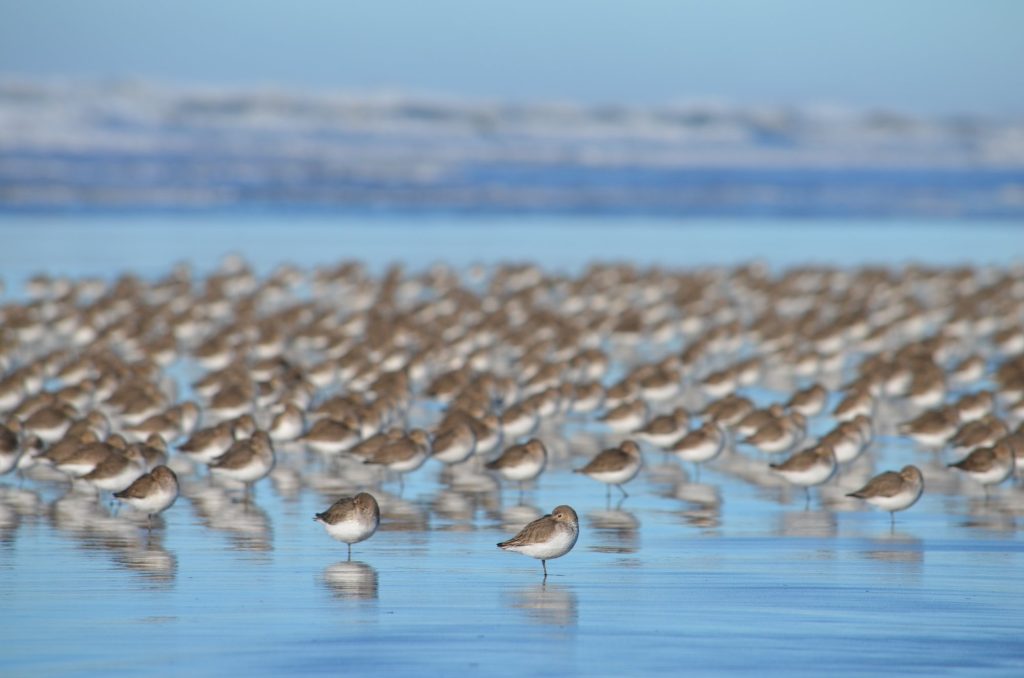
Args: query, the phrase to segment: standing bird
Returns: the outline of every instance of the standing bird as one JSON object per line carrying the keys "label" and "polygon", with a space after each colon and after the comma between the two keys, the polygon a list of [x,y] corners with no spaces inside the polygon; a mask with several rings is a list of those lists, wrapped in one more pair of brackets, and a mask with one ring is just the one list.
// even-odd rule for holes
{"label": "standing bird", "polygon": [[380,522],[380,509],[376,500],[370,493],[362,492],[353,497],[343,497],[325,511],[314,516],[314,521],[322,524],[329,536],[348,545],[348,559],[351,560],[352,544],[366,540],[376,532]]}
{"label": "standing bird", "polygon": [[547,449],[539,439],[534,438],[523,444],[514,445],[508,448],[497,458],[489,462],[484,466],[488,469],[497,471],[506,479],[518,482],[522,492],[522,483],[537,478],[543,471],[546,465],[547,457]]}
{"label": "standing bird", "polygon": [[689,432],[674,444],[669,450],[674,453],[682,460],[694,463],[697,469],[697,477],[699,478],[700,465],[717,457],[724,449],[726,438],[725,432],[721,426],[714,421],[708,420],[700,427]]}
{"label": "standing bird", "polygon": [[114,493],[114,497],[128,504],[136,509],[147,513],[148,519],[148,526],[151,530],[153,516],[162,512],[171,506],[177,498],[179,493],[179,487],[177,478],[174,472],[166,466],[160,464],[150,472],[140,476],[130,485],[122,491]]}
{"label": "standing bird", "polygon": [[890,512],[892,524],[895,512],[904,510],[915,504],[922,494],[924,489],[924,479],[922,473],[916,466],[907,465],[898,472],[888,471],[875,476],[862,488],[845,496],[862,499],[871,504]]}
{"label": "standing bird", "polygon": [[210,462],[209,467],[213,474],[241,482],[245,484],[247,497],[255,483],[269,474],[275,465],[275,456],[271,440],[266,431],[258,430],[247,440],[236,441],[224,454]]}
{"label": "standing bird", "polygon": [[810,501],[809,487],[825,483],[835,474],[837,467],[836,458],[831,446],[824,444],[819,444],[813,447],[797,452],[781,463],[768,465],[790,483],[804,487],[808,506]]}
{"label": "standing bird", "polygon": [[637,475],[642,466],[642,455],[639,447],[632,439],[621,442],[620,447],[603,450],[582,468],[574,470],[575,473],[582,473],[594,479],[607,484],[609,494],[611,485],[616,485],[624,497],[628,496],[622,485],[631,480]]}
{"label": "standing bird", "polygon": [[541,560],[545,579],[547,579],[546,560],[558,558],[566,554],[575,546],[579,533],[579,523],[577,514],[573,508],[567,505],[559,505],[551,513],[529,523],[514,538],[496,544],[501,549],[520,553]]}
{"label": "standing bird", "polygon": [[989,485],[996,485],[1007,479],[1013,472],[1015,464],[1015,456],[1014,451],[1010,444],[1005,439],[998,442],[994,446],[975,449],[964,459],[948,466],[965,472],[984,486],[987,495]]}

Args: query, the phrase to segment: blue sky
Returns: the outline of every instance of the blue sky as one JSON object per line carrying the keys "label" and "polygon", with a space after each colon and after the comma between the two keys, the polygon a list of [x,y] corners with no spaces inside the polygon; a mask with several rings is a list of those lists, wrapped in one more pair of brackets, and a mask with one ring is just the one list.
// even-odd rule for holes
{"label": "blue sky", "polygon": [[189,83],[262,84],[424,92],[499,99],[556,99],[620,103],[645,103],[708,98],[744,103],[822,102],[926,112],[1024,113],[1024,1],[1008,0],[703,0],[633,0],[629,1],[573,0],[486,2],[482,0],[352,1],[177,0],[170,2],[134,0],[0,0],[0,73],[26,76],[139,77]]}

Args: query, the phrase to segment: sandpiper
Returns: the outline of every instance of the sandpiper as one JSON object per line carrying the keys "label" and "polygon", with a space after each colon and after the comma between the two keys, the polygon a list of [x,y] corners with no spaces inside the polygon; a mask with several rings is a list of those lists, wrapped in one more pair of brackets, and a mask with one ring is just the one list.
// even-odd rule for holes
{"label": "sandpiper", "polygon": [[361,437],[360,430],[340,421],[329,418],[323,418],[316,421],[309,430],[299,438],[310,449],[315,452],[326,455],[338,454],[349,449],[359,442]]}
{"label": "sandpiper", "polygon": [[819,384],[815,384],[797,392],[785,403],[785,408],[799,413],[808,418],[816,416],[823,411],[828,399],[828,393],[824,387]]}
{"label": "sandpiper", "polygon": [[948,466],[965,472],[984,486],[987,494],[989,485],[996,485],[1004,481],[1013,473],[1015,462],[1015,454],[1010,444],[1006,440],[1002,440],[990,447],[982,447],[974,450],[964,459]]}
{"label": "sandpiper", "polygon": [[368,493],[362,492],[352,497],[344,497],[338,500],[325,511],[314,516],[314,520],[323,525],[329,536],[348,545],[348,557],[351,561],[352,544],[366,540],[376,532],[380,522],[380,509],[375,497]]}
{"label": "sandpiper", "polygon": [[660,448],[668,448],[686,433],[690,418],[688,413],[683,407],[677,407],[670,413],[656,417],[637,431],[637,436]]}
{"label": "sandpiper", "polygon": [[972,421],[962,426],[952,438],[948,441],[952,451],[957,459],[963,458],[976,448],[990,446],[1008,434],[1009,430],[1003,421],[993,415],[987,415],[980,419]]}
{"label": "sandpiper", "polygon": [[429,437],[425,430],[413,429],[406,435],[396,441],[387,443],[377,450],[369,458],[364,459],[364,463],[382,465],[399,474],[400,484],[404,484],[403,475],[419,468],[427,458],[430,445]]}
{"label": "sandpiper", "polygon": [[438,431],[434,436],[431,442],[431,452],[433,457],[445,464],[456,464],[466,460],[474,451],[476,444],[476,438],[470,425],[465,422],[455,422]]}
{"label": "sandpiper", "polygon": [[681,459],[696,464],[699,472],[700,465],[717,457],[724,449],[726,438],[725,432],[720,424],[709,420],[696,429],[688,433],[675,443],[669,450],[675,454]]}
{"label": "sandpiper", "polygon": [[144,460],[140,454],[134,452],[131,456],[114,452],[110,454],[90,472],[81,478],[101,490],[112,492],[118,492],[130,486],[134,481],[145,473]]}
{"label": "sandpiper", "polygon": [[294,403],[288,402],[274,418],[268,430],[269,435],[274,442],[291,442],[303,434],[305,423],[303,412]]}
{"label": "sandpiper", "polygon": [[898,472],[892,471],[887,471],[875,476],[862,488],[845,496],[862,499],[873,505],[890,512],[891,519],[894,523],[894,513],[909,508],[917,502],[924,489],[924,479],[922,473],[916,466],[907,465]]}
{"label": "sandpiper", "polygon": [[628,494],[621,485],[631,480],[637,475],[642,466],[642,455],[639,447],[633,440],[624,440],[619,447],[604,450],[597,455],[584,467],[574,470],[575,473],[581,473],[608,485],[609,492],[612,485],[616,486],[625,498]]}
{"label": "sandpiper", "polygon": [[257,430],[250,438],[237,441],[222,455],[209,463],[210,471],[215,475],[244,483],[248,494],[252,486],[270,473],[276,463],[272,442],[268,434],[262,430]]}
{"label": "sandpiper", "polygon": [[643,426],[647,416],[648,409],[645,401],[639,399],[623,403],[607,411],[607,412],[598,419],[613,431],[622,433],[634,431]]}
{"label": "sandpiper", "polygon": [[508,448],[497,458],[487,463],[485,468],[498,471],[503,477],[509,480],[518,482],[522,490],[522,483],[537,478],[544,470],[547,459],[547,451],[542,441],[534,438],[523,444],[513,445]]}
{"label": "sandpiper", "polygon": [[178,449],[190,458],[199,463],[207,464],[225,453],[235,440],[234,433],[234,424],[230,421],[224,421],[215,426],[197,431],[186,441],[180,445]]}
{"label": "sandpiper", "polygon": [[562,505],[555,508],[551,513],[529,523],[513,538],[497,544],[500,549],[521,553],[541,560],[545,580],[547,576],[546,561],[564,556],[575,546],[579,533],[579,523],[577,514],[571,506]]}
{"label": "sandpiper", "polygon": [[179,487],[177,478],[173,471],[166,466],[162,465],[141,476],[125,489],[115,493],[114,497],[147,514],[150,528],[152,523],[152,517],[162,512],[171,506],[178,497]]}
{"label": "sandpiper", "polygon": [[902,434],[913,438],[918,444],[927,449],[937,450],[942,448],[951,437],[956,433],[959,421],[958,413],[955,407],[949,406],[927,411],[908,421],[901,423],[898,430]]}
{"label": "sandpiper", "polygon": [[792,413],[778,417],[759,428],[757,432],[742,441],[756,447],[763,453],[768,454],[784,453],[796,446],[804,439],[806,432],[806,420],[799,412]]}
{"label": "sandpiper", "polygon": [[769,466],[789,482],[804,487],[808,504],[810,500],[809,487],[825,483],[833,476],[837,468],[835,456],[831,447],[826,444],[818,444],[813,447],[797,452],[784,461],[777,464],[773,463]]}

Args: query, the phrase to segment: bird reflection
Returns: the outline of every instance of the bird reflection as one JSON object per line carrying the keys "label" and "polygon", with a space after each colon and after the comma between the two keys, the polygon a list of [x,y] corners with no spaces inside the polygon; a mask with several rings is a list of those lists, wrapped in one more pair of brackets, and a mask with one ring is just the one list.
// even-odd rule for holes
{"label": "bird reflection", "polygon": [[593,531],[590,539],[595,542],[588,550],[604,553],[635,553],[639,548],[639,532],[640,522],[633,513],[617,507],[612,509],[593,511],[586,514],[589,526]]}
{"label": "bird reflection", "polygon": [[503,509],[500,514],[500,525],[502,530],[516,532],[532,521],[537,519],[544,515],[543,511],[535,506],[524,504],[518,504]]}
{"label": "bird reflection", "polygon": [[530,620],[540,624],[560,626],[576,626],[578,619],[578,603],[576,594],[569,588],[560,585],[548,584],[538,584],[510,591],[507,596],[506,604],[511,608],[524,611]]}
{"label": "bird reflection", "polygon": [[168,584],[175,581],[177,572],[177,556],[163,546],[161,537],[151,535],[141,543],[136,543],[114,552],[114,561],[123,566],[142,575],[149,581],[155,584]]}
{"label": "bird reflection", "polygon": [[429,515],[426,509],[419,504],[401,498],[397,495],[381,491],[375,491],[374,494],[380,506],[382,521],[379,528],[382,531],[413,532],[426,532],[429,528]]}
{"label": "bird reflection", "polygon": [[694,483],[684,481],[673,486],[664,496],[684,502],[684,505],[674,512],[687,524],[704,529],[718,528],[721,523],[721,508],[722,500],[719,488],[713,485]]}
{"label": "bird reflection", "polygon": [[347,600],[374,600],[378,598],[379,580],[377,571],[371,566],[365,563],[357,561],[340,561],[325,568],[322,574],[322,581],[326,588],[337,598]]}
{"label": "bird reflection", "polygon": [[191,501],[202,523],[210,529],[226,532],[231,535],[237,549],[245,551],[270,551],[272,547],[272,535],[270,519],[266,511],[253,501],[239,501],[222,488],[216,485],[190,484],[181,492]]}
{"label": "bird reflection", "polygon": [[864,556],[870,559],[883,562],[912,565],[920,565],[924,559],[924,552],[922,540],[910,534],[899,532],[894,532],[871,540],[869,548],[862,552]]}
{"label": "bird reflection", "polygon": [[837,520],[835,514],[827,511],[820,511],[802,510],[781,513],[775,531],[779,536],[802,537],[828,537],[835,536],[837,532]]}

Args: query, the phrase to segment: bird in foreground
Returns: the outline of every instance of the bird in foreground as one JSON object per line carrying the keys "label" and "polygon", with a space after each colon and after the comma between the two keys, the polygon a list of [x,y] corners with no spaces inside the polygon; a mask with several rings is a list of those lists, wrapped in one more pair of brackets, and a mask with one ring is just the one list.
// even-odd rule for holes
{"label": "bird in foreground", "polygon": [[559,505],[551,513],[529,523],[514,537],[496,545],[501,549],[520,553],[541,560],[545,579],[547,579],[546,560],[558,558],[568,553],[575,546],[579,533],[579,523],[577,514],[573,508],[567,505]]}
{"label": "bird in foreground", "polygon": [[923,493],[924,487],[924,479],[920,470],[915,465],[907,465],[898,472],[892,471],[887,471],[875,476],[862,488],[845,496],[862,499],[870,504],[889,511],[893,523],[895,512],[907,509],[914,505]]}
{"label": "bird in foreground", "polygon": [[582,473],[594,479],[607,484],[609,493],[611,485],[616,485],[624,497],[628,496],[622,485],[635,477],[642,466],[642,455],[639,447],[632,439],[621,442],[620,447],[603,450],[586,465],[579,469],[574,470],[575,473]]}
{"label": "bird in foreground", "polygon": [[143,474],[122,491],[114,493],[115,498],[130,505],[136,509],[147,513],[148,519],[148,526],[151,530],[153,516],[162,512],[171,506],[177,498],[179,493],[178,479],[173,471],[165,465],[159,465],[150,472]]}
{"label": "bird in foreground", "polygon": [[348,545],[348,557],[350,561],[352,544],[366,540],[376,532],[380,521],[380,509],[376,500],[370,493],[362,492],[353,497],[342,497],[324,512],[315,514],[314,521],[322,524],[329,536]]}

